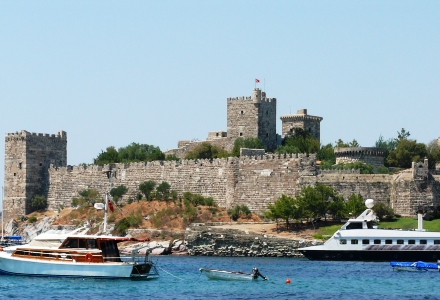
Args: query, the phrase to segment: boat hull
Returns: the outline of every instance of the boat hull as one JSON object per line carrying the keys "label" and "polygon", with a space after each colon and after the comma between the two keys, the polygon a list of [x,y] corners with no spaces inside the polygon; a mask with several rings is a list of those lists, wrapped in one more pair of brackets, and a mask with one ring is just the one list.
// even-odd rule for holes
{"label": "boat hull", "polygon": [[420,260],[430,262],[436,262],[440,257],[440,251],[431,251],[427,250],[421,251],[413,250],[415,251],[385,251],[363,250],[309,250],[306,248],[299,250],[305,257],[311,260],[318,260],[363,261],[378,261],[376,262],[397,260],[406,261],[418,261]]}
{"label": "boat hull", "polygon": [[0,273],[12,275],[33,276],[80,277],[107,278],[133,278],[148,277],[152,268],[156,268],[150,263],[142,263],[136,264],[112,262],[101,263],[59,262],[53,261],[46,261],[16,258],[15,257],[2,255],[0,258]]}

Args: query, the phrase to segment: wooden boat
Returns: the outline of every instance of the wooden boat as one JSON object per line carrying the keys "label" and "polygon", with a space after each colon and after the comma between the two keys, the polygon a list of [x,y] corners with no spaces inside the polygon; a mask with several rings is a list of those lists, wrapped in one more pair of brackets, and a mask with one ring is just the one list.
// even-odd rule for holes
{"label": "wooden boat", "polygon": [[422,261],[412,262],[399,262],[391,261],[390,264],[394,271],[422,271],[435,270],[439,271],[440,270],[439,265],[438,263],[427,263]]}
{"label": "wooden boat", "polygon": [[25,245],[20,247],[5,248],[0,252],[0,273],[14,275],[37,276],[93,277],[100,278],[150,278],[158,276],[157,270],[153,262],[148,259],[148,250],[146,255],[138,256],[137,254],[140,249],[148,247],[147,245],[133,249],[130,257],[121,257],[117,244],[121,242],[131,241],[140,242],[141,240],[130,238],[107,236],[80,235],[76,236],[67,236],[59,247],[52,247]]}
{"label": "wooden boat", "polygon": [[265,280],[268,280],[268,278],[264,276],[259,272],[257,268],[254,268],[252,274],[244,273],[243,272],[229,271],[213,269],[205,268],[200,268],[199,271],[208,277],[206,278],[220,280],[242,281],[246,281],[257,280],[259,276]]}

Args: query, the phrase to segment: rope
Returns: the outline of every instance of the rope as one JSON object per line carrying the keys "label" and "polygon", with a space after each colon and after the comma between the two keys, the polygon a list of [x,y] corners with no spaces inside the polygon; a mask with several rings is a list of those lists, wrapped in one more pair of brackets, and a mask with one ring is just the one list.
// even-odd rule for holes
{"label": "rope", "polygon": [[174,277],[181,280],[186,280],[184,279],[174,275],[169,272],[158,266],[155,266],[158,268],[162,271],[172,276],[173,277]]}

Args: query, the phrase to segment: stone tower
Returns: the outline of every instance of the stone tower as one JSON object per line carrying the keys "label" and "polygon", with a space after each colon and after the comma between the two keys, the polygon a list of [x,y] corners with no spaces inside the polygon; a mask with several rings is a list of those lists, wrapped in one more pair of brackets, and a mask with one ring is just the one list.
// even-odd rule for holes
{"label": "stone tower", "polygon": [[322,117],[314,116],[307,114],[307,109],[297,110],[297,114],[294,114],[282,116],[280,118],[282,121],[282,135],[283,139],[286,135],[293,134],[295,128],[300,128],[311,133],[311,136],[319,141],[320,141],[320,123],[323,119]]}
{"label": "stone tower", "polygon": [[42,195],[47,197],[49,182],[49,176],[48,169],[51,164],[57,167],[65,167],[67,164],[67,135],[65,131],[60,131],[55,135],[30,133],[24,130],[20,132],[6,134],[5,139],[5,161],[4,184],[5,188],[4,193],[4,212],[6,217],[29,214],[32,210],[31,201],[35,195]]}
{"label": "stone tower", "polygon": [[255,88],[251,97],[227,98],[227,135],[228,139],[234,140],[239,137],[247,138],[248,137],[257,137],[262,140],[268,151],[273,151],[276,147],[277,143],[276,124],[276,98],[266,98],[266,93],[261,91],[259,88]]}

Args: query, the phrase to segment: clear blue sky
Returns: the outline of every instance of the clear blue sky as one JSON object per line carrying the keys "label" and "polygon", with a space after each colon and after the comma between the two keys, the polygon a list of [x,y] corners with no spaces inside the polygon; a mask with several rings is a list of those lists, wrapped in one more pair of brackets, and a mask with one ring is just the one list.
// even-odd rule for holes
{"label": "clear blue sky", "polygon": [[[386,139],[396,137],[401,128],[406,128],[418,142],[428,143],[439,137],[440,53],[440,1],[237,1],[233,0],[212,1],[0,1],[0,131],[3,135],[18,131],[55,134],[62,129],[68,134],[68,164],[92,163],[94,158],[108,146],[123,147],[133,142],[158,146],[163,151],[177,147],[177,140],[190,139],[205,140],[209,131],[227,130],[226,115],[226,101],[227,97],[250,96],[257,77],[262,81],[257,86],[266,91],[268,97],[277,98],[278,132],[282,133],[280,116],[306,108],[309,114],[323,117],[321,124],[321,143],[333,143],[340,138],[347,142],[355,139],[363,146],[373,146],[380,135]],[[4,137],[0,143],[0,179],[3,184],[4,168]]]}

